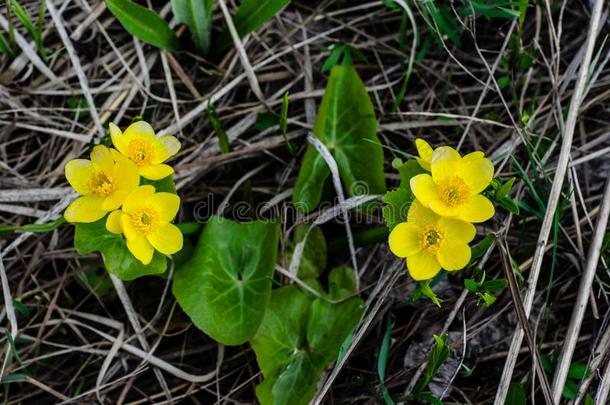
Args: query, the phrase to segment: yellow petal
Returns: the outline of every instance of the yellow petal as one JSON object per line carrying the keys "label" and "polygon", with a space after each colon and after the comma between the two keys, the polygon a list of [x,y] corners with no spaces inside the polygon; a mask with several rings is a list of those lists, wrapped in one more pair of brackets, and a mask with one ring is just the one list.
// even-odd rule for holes
{"label": "yellow petal", "polygon": [[483,222],[493,217],[495,210],[493,204],[485,197],[479,194],[477,194],[470,197],[468,201],[464,205],[460,207],[458,218],[468,222],[478,223]]}
{"label": "yellow petal", "polygon": [[437,184],[447,177],[454,176],[458,175],[458,171],[461,166],[462,160],[461,158],[457,159],[446,159],[435,161],[431,164],[431,172],[433,180]]}
{"label": "yellow petal", "polygon": [[110,151],[115,161],[116,162],[129,159],[127,157],[117,150],[113,148],[110,148]]}
{"label": "yellow petal", "polygon": [[409,209],[407,217],[407,221],[421,227],[427,225],[435,224],[438,222],[439,216],[430,209],[422,205],[418,200],[414,200],[411,205]]}
{"label": "yellow petal", "polygon": [[175,225],[167,223],[160,226],[156,231],[149,235],[147,235],[147,239],[155,249],[164,254],[169,255],[173,254],[181,250],[183,245],[183,236],[180,230]]}
{"label": "yellow petal", "polygon": [[443,217],[439,219],[437,226],[441,229],[446,232],[448,239],[459,241],[464,243],[468,243],[472,241],[476,234],[476,229],[474,225],[470,223],[454,218]]}
{"label": "yellow petal", "polygon": [[437,258],[442,268],[451,271],[463,269],[469,262],[471,257],[471,249],[466,243],[452,240],[446,240],[440,248],[437,254]]}
{"label": "yellow petal", "polygon": [[145,178],[151,180],[160,180],[170,175],[175,172],[172,167],[168,165],[164,164],[155,164],[147,166],[140,168],[140,175]]}
{"label": "yellow petal", "polygon": [[428,280],[433,278],[437,275],[441,268],[436,256],[424,250],[413,256],[409,256],[406,260],[408,270],[412,278],[417,281]]}
{"label": "yellow petal", "polygon": [[151,125],[144,121],[138,121],[132,124],[125,130],[125,134],[126,142],[136,138],[140,138],[145,140],[149,142],[153,142],[156,140],[154,131]]}
{"label": "yellow petal", "polygon": [[107,213],[101,209],[103,198],[91,196],[83,196],[72,202],[66,209],[64,213],[64,217],[68,222],[75,223],[89,223],[94,222],[102,218]]}
{"label": "yellow petal", "polygon": [[128,214],[132,213],[139,208],[143,206],[147,201],[149,197],[155,193],[155,188],[150,185],[143,185],[145,186],[140,186],[134,190],[128,195],[123,204],[122,211]]}
{"label": "yellow petal", "polygon": [[468,154],[463,157],[464,160],[473,160],[481,158],[484,158],[484,152],[480,151],[475,151]]}
{"label": "yellow petal", "polygon": [[446,160],[457,160],[462,159],[460,155],[454,148],[447,146],[442,146],[435,149],[430,160],[431,164],[433,164],[439,161]]}
{"label": "yellow petal", "polygon": [[486,158],[472,158],[468,159],[463,159],[457,174],[467,185],[471,194],[477,194],[484,190],[490,183],[494,174],[494,167],[491,161]]}
{"label": "yellow petal", "polygon": [[155,209],[159,215],[159,219],[161,223],[168,222],[174,219],[179,209],[180,205],[180,198],[176,195],[171,193],[163,192],[153,194],[147,201],[147,204],[151,205]]}
{"label": "yellow petal", "polygon": [[421,250],[420,239],[420,227],[412,223],[404,222],[395,226],[389,236],[389,247],[393,254],[403,258],[417,254]]}
{"label": "yellow petal", "polygon": [[430,202],[439,198],[437,187],[432,178],[429,174],[419,174],[419,175],[412,177],[410,181],[410,186],[415,196],[424,206],[428,206]]}
{"label": "yellow petal", "polygon": [[120,218],[122,232],[124,233],[126,239],[137,239],[139,232],[134,226],[129,215],[122,212]]}
{"label": "yellow petal", "polygon": [[129,194],[129,191],[125,190],[115,190],[113,193],[103,199],[103,202],[101,208],[104,211],[110,211],[118,209],[122,205],[126,198]]}
{"label": "yellow petal", "polygon": [[126,140],[124,135],[118,126],[113,123],[109,123],[109,129],[110,135],[114,146],[121,154],[126,155],[127,151],[128,142]]}
{"label": "yellow petal", "polygon": [[137,234],[135,238],[131,239],[127,239],[126,244],[129,250],[134,256],[137,259],[145,265],[147,265],[151,262],[154,252],[154,248],[143,234]]}
{"label": "yellow petal", "polygon": [[117,162],[114,166],[113,174],[115,181],[116,188],[119,190],[123,190],[130,191],[138,187],[140,179],[139,174],[139,170],[137,166],[129,160],[125,159]]}
{"label": "yellow petal", "polygon": [[93,165],[95,169],[104,171],[111,174],[114,166],[114,158],[111,153],[109,149],[102,145],[97,145],[92,149],[91,154],[91,160]]}
{"label": "yellow petal", "polygon": [[158,138],[154,144],[155,152],[153,162],[155,164],[161,163],[178,153],[180,149],[181,145],[179,141],[174,136],[166,135]]}
{"label": "yellow petal", "polygon": [[90,192],[89,185],[90,179],[93,173],[93,167],[91,161],[83,159],[76,159],[68,162],[65,167],[65,175],[68,182],[79,194],[84,195],[88,194]]}
{"label": "yellow petal", "polygon": [[430,171],[430,163],[432,158],[433,150],[431,146],[425,141],[423,139],[417,138],[415,141],[417,151],[418,151],[419,158],[416,158],[417,161],[424,170]]}
{"label": "yellow petal", "polygon": [[447,217],[456,217],[460,215],[461,210],[461,206],[451,206],[439,199],[430,202],[429,206],[434,212],[440,216]]}
{"label": "yellow petal", "polygon": [[110,213],[106,220],[106,229],[110,232],[116,234],[121,234],[122,232],[121,219],[121,212],[120,210],[116,210],[111,212]]}

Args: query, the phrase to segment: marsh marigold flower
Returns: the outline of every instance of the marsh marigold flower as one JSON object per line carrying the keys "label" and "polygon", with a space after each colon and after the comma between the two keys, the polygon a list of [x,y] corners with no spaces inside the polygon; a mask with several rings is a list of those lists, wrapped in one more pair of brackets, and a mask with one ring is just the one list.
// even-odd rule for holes
{"label": "marsh marigold flower", "polygon": [[430,159],[431,174],[421,174],[413,177],[410,181],[411,188],[417,200],[440,216],[453,217],[466,221],[476,223],[484,222],[492,217],[495,211],[493,205],[487,198],[480,194],[490,183],[493,177],[494,169],[493,165],[489,159],[485,158],[483,152],[474,152],[462,157],[453,148],[445,147],[435,149]]}
{"label": "marsh marigold flower", "polygon": [[147,123],[143,121],[139,121],[132,124],[126,129],[124,133],[113,123],[109,124],[110,133],[113,144],[120,153],[115,153],[117,159],[126,158],[133,162],[139,169],[139,174],[143,177],[150,180],[160,180],[174,173],[173,167],[163,163],[178,152],[181,146],[179,141],[175,137],[168,135],[157,138],[152,127]]}
{"label": "marsh marigold flower", "polygon": [[137,188],[127,196],[120,211],[114,211],[107,217],[106,228],[111,232],[124,234],[127,246],[131,253],[141,262],[146,265],[151,262],[155,249],[163,254],[170,255],[175,253],[182,249],[183,243],[183,236],[181,232],[171,221],[175,218],[180,206],[180,198],[175,194],[164,192],[155,193],[155,188],[149,184]]}
{"label": "marsh marigold flower", "polygon": [[131,162],[127,160],[116,161],[108,148],[99,145],[94,147],[91,153],[91,160],[77,159],[69,161],[65,167],[65,176],[69,183],[81,196],[70,204],[64,212],[64,217],[68,222],[89,223],[99,220],[108,212],[119,208],[129,193],[138,187],[140,180],[137,167]]}
{"label": "marsh marigold flower", "polygon": [[429,172],[431,171],[431,163],[433,155],[436,151],[436,157],[443,156],[446,154],[453,155],[454,153],[459,155],[454,149],[448,146],[441,146],[435,149],[434,149],[424,140],[418,137],[415,141],[416,148],[419,156],[416,156],[415,158],[419,165],[425,170]]}
{"label": "marsh marigold flower", "polygon": [[389,237],[389,248],[397,257],[406,258],[407,268],[413,279],[418,281],[431,279],[438,274],[441,268],[450,271],[463,269],[469,263],[471,256],[471,250],[468,244],[475,238],[476,230],[473,224],[455,218],[441,217],[415,200],[408,211],[407,222],[401,223],[394,227]]}

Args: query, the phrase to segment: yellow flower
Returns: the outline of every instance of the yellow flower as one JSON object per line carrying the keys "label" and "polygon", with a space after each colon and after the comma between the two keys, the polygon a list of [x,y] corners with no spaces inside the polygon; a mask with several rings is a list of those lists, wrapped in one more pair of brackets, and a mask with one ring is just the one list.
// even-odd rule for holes
{"label": "yellow flower", "polygon": [[173,168],[168,165],[163,163],[178,152],[181,146],[179,141],[174,137],[169,135],[156,138],[153,128],[147,123],[143,121],[132,123],[123,133],[115,124],[110,123],[109,128],[112,141],[115,147],[121,153],[116,153],[118,159],[126,157],[138,166],[140,175],[145,178],[151,180],[160,180],[174,173]]}
{"label": "yellow flower", "polygon": [[431,164],[431,174],[421,174],[411,178],[410,185],[415,197],[425,206],[430,208],[438,215],[457,218],[466,221],[476,223],[483,222],[491,218],[495,211],[493,205],[487,198],[480,194],[490,183],[493,177],[494,169],[493,165],[489,159],[485,158],[483,152],[474,152],[462,157],[453,148],[446,147],[437,149],[432,153]]}
{"label": "yellow flower", "polygon": [[418,137],[415,141],[417,152],[418,150],[419,157],[415,157],[420,166],[425,170],[430,171],[430,164],[433,152],[432,147],[424,140]]}
{"label": "yellow flower", "polygon": [[138,168],[128,160],[115,161],[111,150],[103,146],[99,145],[94,147],[91,153],[91,160],[77,159],[69,161],[65,167],[65,176],[69,183],[81,196],[69,205],[63,214],[67,222],[91,223],[101,219],[107,212],[119,208],[129,193],[139,186]]}
{"label": "yellow flower", "polygon": [[469,263],[471,256],[471,250],[468,244],[475,238],[476,228],[470,223],[453,218],[441,217],[415,200],[409,209],[407,222],[398,224],[391,232],[389,238],[389,248],[397,257],[406,258],[407,268],[412,278],[418,281],[432,279],[442,269],[450,271],[463,269]]}
{"label": "yellow flower", "polygon": [[183,236],[181,232],[174,224],[170,223],[175,217],[180,205],[180,200],[177,195],[165,192],[156,193],[154,187],[149,185],[139,187],[130,193],[124,202],[121,210],[112,212],[108,217],[105,227],[111,232],[124,234],[127,246],[131,253],[141,262],[146,265],[150,263],[155,249],[166,255],[171,255],[182,249],[183,243]]}
{"label": "yellow flower", "polygon": [[415,158],[416,160],[423,169],[429,172],[431,171],[431,166],[433,155],[437,160],[445,156],[455,157],[454,156],[460,157],[459,153],[453,148],[448,146],[442,146],[434,149],[424,140],[418,137],[415,141],[416,146],[419,156]]}

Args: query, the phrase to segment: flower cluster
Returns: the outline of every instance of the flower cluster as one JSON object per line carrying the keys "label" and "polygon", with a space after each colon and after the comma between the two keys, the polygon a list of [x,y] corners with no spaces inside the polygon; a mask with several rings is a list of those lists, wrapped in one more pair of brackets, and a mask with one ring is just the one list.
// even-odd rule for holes
{"label": "flower cluster", "polygon": [[471,250],[468,244],[474,239],[476,232],[473,223],[481,223],[491,218],[495,212],[493,204],[480,193],[489,186],[494,174],[493,162],[484,157],[484,152],[473,152],[462,157],[454,148],[443,146],[433,150],[424,140],[416,139],[416,145],[419,155],[416,159],[421,167],[428,172],[411,177],[410,186],[415,198],[409,209],[406,222],[398,224],[392,231],[389,238],[389,248],[396,256],[405,258],[408,271],[415,280],[427,280],[433,278],[442,269],[453,271],[462,269],[470,262]]}
{"label": "flower cluster", "polygon": [[163,163],[178,152],[180,148],[180,142],[173,136],[164,136],[157,138],[152,127],[143,120],[132,124],[123,132],[114,124],[110,123],[110,133],[113,145],[116,149],[98,145],[93,148],[90,156],[91,160],[77,159],[69,161],[65,167],[65,176],[69,183],[80,195],[64,212],[65,219],[72,223],[91,223],[106,217],[106,229],[112,233],[124,235],[128,249],[139,261],[146,265],[150,263],[155,250],[167,255],[175,253],[182,248],[183,236],[179,229],[171,223],[178,211],[181,202],[177,195],[165,192],[156,192],[155,187],[151,185],[141,185],[141,178],[154,181],[163,179],[174,173],[173,167]]}

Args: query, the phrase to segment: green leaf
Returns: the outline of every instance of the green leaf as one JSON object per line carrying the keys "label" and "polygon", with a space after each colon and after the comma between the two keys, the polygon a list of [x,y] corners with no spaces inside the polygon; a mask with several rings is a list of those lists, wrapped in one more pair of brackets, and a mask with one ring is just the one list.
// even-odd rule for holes
{"label": "green leaf", "polygon": [[272,276],[277,254],[279,233],[279,223],[255,221],[245,223],[239,223],[213,215],[202,232],[191,260],[176,270],[173,285],[173,292],[182,309],[187,313],[195,325],[214,339],[226,345],[236,345],[244,343],[255,334],[263,318],[271,290]]}
{"label": "green leaf", "polygon": [[257,131],[263,131],[268,129],[276,125],[279,125],[279,116],[273,113],[269,112],[262,113],[258,113],[256,121],[254,126]]}
{"label": "green leaf", "polygon": [[218,138],[219,148],[222,153],[227,153],[231,151],[230,144],[228,137],[221,124],[220,119],[213,104],[209,102],[207,111],[209,120]]}
{"label": "green leaf", "polygon": [[155,250],[152,260],[148,265],[144,265],[131,254],[127,247],[126,242],[122,235],[113,234],[106,230],[105,225],[106,219],[104,218],[96,222],[87,224],[83,223],[75,224],[75,228],[74,245],[78,253],[82,255],[91,253],[96,251],[101,253],[107,270],[123,280],[131,280],[145,275],[160,274],[166,271],[167,261],[165,256]]}
{"label": "green leaf", "polygon": [[[298,271],[299,278],[304,279],[316,278],[325,270],[327,263],[327,244],[322,230],[316,226],[309,233],[303,251]],[[296,227],[294,231],[294,244],[298,243],[302,241],[309,227],[307,224],[301,224]],[[288,257],[292,257],[291,253]]]}
{"label": "green leaf", "polygon": [[498,201],[498,204],[503,208],[512,213],[516,215],[518,215],[520,211],[518,203],[516,201],[509,197],[504,197]]}
{"label": "green leaf", "polygon": [[490,293],[494,294],[506,288],[508,284],[508,281],[504,279],[496,279],[494,280],[490,280],[483,283],[482,288],[486,291]]}
{"label": "green leaf", "polygon": [[[350,196],[366,194],[381,194],[386,191],[383,164],[383,151],[376,133],[376,121],[374,109],[365,87],[353,66],[349,65],[340,65],[332,68],[328,84],[317,115],[313,130],[314,134],[329,150],[335,159],[343,182]],[[317,207],[321,198],[322,187],[330,172],[323,158],[316,150],[313,145],[309,145],[293,192],[293,201],[299,210],[307,212]]]}
{"label": "green leaf", "polygon": [[469,279],[465,279],[464,281],[464,285],[469,291],[474,293],[478,292],[479,288],[479,284],[474,281],[475,280]]}
{"label": "green leaf", "polygon": [[585,396],[584,401],[584,405],[595,405],[594,402],[594,401],[590,394],[587,393]]}
{"label": "green leaf", "polygon": [[448,337],[446,334],[441,336],[433,335],[435,342],[431,352],[429,356],[427,365],[421,380],[420,380],[415,389],[415,392],[420,392],[430,383],[442,365],[448,357],[449,353],[449,348],[446,343]]}
{"label": "green leaf", "polygon": [[389,229],[391,230],[398,224],[407,220],[407,214],[412,202],[415,198],[410,186],[410,181],[412,177],[425,172],[414,158],[403,163],[401,159],[395,158],[392,163],[392,166],[399,171],[400,179],[399,189],[387,192],[383,198],[386,203],[382,211],[385,222]]}
{"label": "green leaf", "polygon": [[515,177],[512,177],[501,185],[502,186],[499,186],[496,192],[496,198],[498,199],[502,199],[502,198],[507,196],[510,191],[511,191],[513,186],[516,179]]}
{"label": "green leaf", "polygon": [[430,281],[419,281],[421,282],[417,282],[416,291],[428,298],[437,306],[440,308],[441,306],[441,301],[436,294],[435,294],[430,285]]}
{"label": "green leaf", "polygon": [[390,312],[386,322],[386,328],[379,351],[377,363],[377,368],[382,396],[386,405],[394,405],[395,403],[390,394],[385,384],[386,368],[390,349],[391,335],[395,320],[395,316]]}
{"label": "green leaf", "polygon": [[484,255],[491,246],[495,239],[495,235],[491,234],[488,234],[476,245],[472,248],[471,255],[471,263],[475,261]]}
{"label": "green leaf", "polygon": [[[255,30],[282,10],[291,0],[243,0],[236,13],[233,18],[233,22],[239,36],[243,37],[251,32]],[[232,39],[228,30],[225,30],[219,40],[219,48],[224,50],[232,44]]]}
{"label": "green leaf", "polygon": [[26,318],[29,318],[30,314],[30,312],[28,308],[25,304],[18,300],[13,300],[13,304],[15,308],[21,315],[22,316]]}
{"label": "green leaf", "polygon": [[110,11],[119,21],[126,30],[132,35],[143,41],[159,48],[172,51],[176,51],[180,49],[180,45],[175,34],[170,28],[166,21],[153,11],[130,0],[105,0],[106,5]]}
{"label": "green leaf", "polygon": [[520,384],[516,383],[511,383],[508,390],[505,405],[527,405],[526,393],[524,389]]}
{"label": "green leaf", "polygon": [[174,194],[178,194],[177,193],[174,181],[171,175],[159,180],[150,180],[143,178],[140,179],[140,185],[151,185],[155,187],[155,192],[166,192]]}
{"label": "green leaf", "polygon": [[387,226],[390,231],[397,225],[402,222],[406,222],[408,211],[414,198],[410,191],[398,187],[398,189],[388,192],[384,195],[383,199],[386,204],[382,210],[383,217]]}
{"label": "green leaf", "polygon": [[392,166],[399,171],[400,179],[400,183],[399,187],[407,190],[411,191],[410,182],[411,178],[417,175],[422,174],[426,172],[419,164],[415,159],[410,159],[403,163],[400,159],[396,159],[392,162]]}
{"label": "green leaf", "polygon": [[591,372],[587,366],[587,365],[583,363],[579,363],[575,362],[570,365],[568,372],[568,378],[579,380],[581,380],[590,376]]}
{"label": "green leaf", "polygon": [[44,47],[43,45],[41,31],[35,27],[33,22],[27,13],[19,3],[17,0],[11,0],[12,10],[34,40],[37,48],[44,57]]}
{"label": "green leaf", "polygon": [[[336,359],[341,346],[362,315],[362,301],[356,297],[337,304],[332,304],[324,299],[312,297],[293,285],[273,290],[269,304],[263,320],[257,333],[251,341],[259,365],[264,376],[264,381],[256,387],[256,395],[261,405],[307,405],[314,394],[320,374],[330,363]],[[350,286],[342,285],[337,290],[349,290]]]}
{"label": "green leaf", "polygon": [[15,56],[14,51],[11,46],[2,33],[0,33],[0,53],[2,53],[10,56],[13,57]]}
{"label": "green leaf", "polygon": [[171,0],[172,10],[177,22],[185,24],[189,29],[193,40],[199,52],[205,55],[208,53],[210,44],[210,36],[212,25],[213,0]]}
{"label": "green leaf", "polygon": [[567,380],[564,386],[563,395],[564,398],[572,400],[576,399],[578,391],[578,384],[572,381],[568,380]]}

